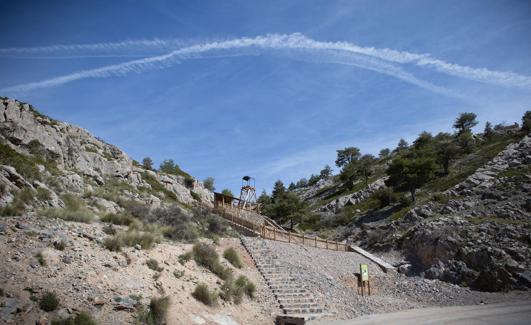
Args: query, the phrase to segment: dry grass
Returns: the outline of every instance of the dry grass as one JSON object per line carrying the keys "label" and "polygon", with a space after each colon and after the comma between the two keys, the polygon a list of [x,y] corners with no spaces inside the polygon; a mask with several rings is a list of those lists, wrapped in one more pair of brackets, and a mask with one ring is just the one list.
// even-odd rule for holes
{"label": "dry grass", "polygon": [[202,283],[198,284],[197,284],[192,294],[193,297],[206,305],[211,306],[217,305],[218,295],[216,292],[212,291],[209,290],[207,285]]}

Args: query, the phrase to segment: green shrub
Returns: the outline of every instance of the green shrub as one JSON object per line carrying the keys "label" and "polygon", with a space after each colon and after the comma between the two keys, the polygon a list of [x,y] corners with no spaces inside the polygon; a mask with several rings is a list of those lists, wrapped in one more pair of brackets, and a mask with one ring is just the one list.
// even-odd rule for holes
{"label": "green shrub", "polygon": [[59,240],[61,241],[55,241],[53,244],[55,249],[62,251],[66,248],[67,244],[64,240]]}
{"label": "green shrub", "polygon": [[38,252],[34,255],[37,260],[41,266],[46,266],[47,264],[43,254],[41,253],[43,252]]}
{"label": "green shrub", "polygon": [[0,164],[4,165],[8,165],[14,167],[18,173],[28,180],[40,180],[41,176],[36,163],[33,158],[23,155],[19,153],[7,145],[0,143]]}
{"label": "green shrub", "polygon": [[39,307],[44,311],[49,312],[54,310],[58,307],[59,303],[59,301],[55,293],[53,292],[45,292],[41,297],[39,303]]}
{"label": "green shrub", "polygon": [[159,265],[158,261],[152,258],[146,261],[146,265],[147,265],[149,269],[159,272],[162,272],[163,270],[163,268],[159,266]]}
{"label": "green shrub", "polygon": [[187,252],[187,253],[179,255],[178,258],[179,263],[182,265],[184,265],[184,264],[192,259],[192,252]]}
{"label": "green shrub", "polygon": [[15,193],[13,201],[7,206],[0,209],[0,216],[19,216],[24,214],[26,209],[26,204],[31,202],[34,198],[34,194],[32,190],[28,189],[24,189]]}
{"label": "green shrub", "polygon": [[134,231],[126,231],[128,232],[123,232],[118,235],[121,239],[123,244],[126,246],[131,246],[140,245],[144,249],[149,249],[153,247],[156,243],[160,242],[160,236],[156,234],[146,232]]}
{"label": "green shrub", "polygon": [[108,224],[104,226],[103,225],[102,230],[103,232],[108,235],[112,235],[116,234],[116,230],[113,226],[112,224]]}
{"label": "green shrub", "polygon": [[167,189],[155,178],[149,174],[147,173],[143,173],[142,176],[143,180],[148,183],[151,187],[152,191],[157,192],[162,192],[166,197],[167,198],[173,201],[177,200],[175,193]]}
{"label": "green shrub", "polygon": [[237,304],[241,303],[243,295],[243,291],[242,288],[236,286],[234,279],[231,277],[225,280],[223,284],[220,288],[220,297],[224,300],[229,302],[232,301],[236,304]]}
{"label": "green shrub", "polygon": [[173,275],[177,278],[182,278],[180,277],[184,276],[185,272],[184,270],[178,271],[180,270],[175,270],[173,273]]}
{"label": "green shrub", "polygon": [[5,207],[1,208],[0,209],[0,216],[19,216],[23,215],[25,211],[25,207],[23,203],[21,202],[12,202],[11,204]]}
{"label": "green shrub", "polygon": [[87,208],[84,207],[77,210],[73,210],[68,208],[52,208],[46,209],[41,212],[42,215],[49,218],[61,219],[67,221],[71,221],[85,223],[91,223],[95,220],[95,216],[93,212]]}
{"label": "green shrub", "polygon": [[95,215],[91,210],[87,208],[83,200],[76,196],[72,194],[65,194],[61,196],[61,198],[65,205],[65,208],[52,208],[46,209],[40,213],[45,217],[53,218],[62,219],[66,221],[70,221],[86,223],[92,223],[95,219]]}
{"label": "green shrub", "polygon": [[194,259],[198,265],[202,266],[212,271],[213,271],[216,266],[219,265],[219,257],[217,253],[213,247],[207,244],[203,243],[198,243],[193,246],[193,255]]}
{"label": "green shrub", "polygon": [[192,294],[193,297],[199,301],[205,304],[205,305],[212,306],[217,304],[218,294],[214,292],[211,292],[206,284],[200,283],[201,284],[197,284]]}
{"label": "green shrub", "polygon": [[97,323],[92,316],[88,313],[84,311],[81,312],[75,316],[70,316],[69,318],[60,320],[54,320],[50,323],[53,325],[97,325]]}
{"label": "green shrub", "polygon": [[377,199],[379,203],[379,207],[382,208],[387,206],[393,203],[397,202],[397,197],[395,193],[389,188],[381,188],[373,193],[372,196],[376,199]]}
{"label": "green shrub", "polygon": [[170,304],[170,299],[167,295],[166,297],[156,298],[155,297],[151,298],[150,305],[150,313],[152,317],[155,322],[155,324],[161,324],[165,323],[165,321]]}
{"label": "green shrub", "polygon": [[218,263],[214,267],[211,271],[219,277],[220,279],[225,280],[232,276],[232,271],[230,268],[226,268],[222,266],[222,265]]}
{"label": "green shrub", "polygon": [[43,201],[47,201],[51,199],[51,192],[48,190],[44,188],[37,188],[37,192],[36,196],[38,200]]}
{"label": "green shrub", "polygon": [[195,183],[195,181],[192,177],[188,175],[189,176],[185,176],[184,181],[185,186],[188,188],[193,188]]}
{"label": "green shrub", "polygon": [[148,223],[165,225],[169,228],[164,233],[165,236],[174,240],[180,240],[190,242],[195,240],[199,235],[198,225],[192,222],[192,216],[177,205],[172,205],[172,206],[153,210],[147,219]]}
{"label": "green shrub", "polygon": [[231,270],[222,266],[219,261],[219,257],[217,253],[213,247],[207,244],[203,243],[198,243],[193,246],[193,255],[194,259],[198,265],[202,266],[208,269],[219,277],[224,280],[231,276],[232,272]]}
{"label": "green shrub", "polygon": [[127,213],[121,212],[123,213],[110,213],[106,215],[101,218],[101,221],[117,225],[128,225],[132,223],[134,219],[135,218],[131,215]]}
{"label": "green shrub", "polygon": [[224,224],[222,222],[218,217],[211,217],[207,220],[208,226],[208,231],[214,234],[222,234],[225,230]]}
{"label": "green shrub", "polygon": [[239,269],[243,267],[243,264],[238,254],[235,249],[231,247],[232,248],[228,248],[225,250],[223,255],[225,259],[229,261],[233,266]]}
{"label": "green shrub", "polygon": [[246,277],[242,275],[236,281],[236,286],[243,288],[244,291],[247,296],[251,298],[254,298],[255,290],[256,292],[256,287],[254,283],[252,282]]}
{"label": "green shrub", "polygon": [[108,237],[104,239],[103,246],[108,250],[116,252],[121,251],[122,245],[120,238],[114,236],[112,237]]}
{"label": "green shrub", "polygon": [[250,298],[254,298],[254,294],[256,289],[255,285],[244,276],[242,274],[235,282],[232,276],[226,279],[224,283],[221,287],[221,298],[226,301],[232,301],[236,304],[241,303],[243,295],[246,294]]}
{"label": "green shrub", "polygon": [[201,202],[201,196],[200,198],[199,194],[196,193],[191,190],[190,189],[190,194],[194,200],[199,201],[197,202]]}
{"label": "green shrub", "polygon": [[447,204],[449,200],[449,196],[441,193],[435,193],[434,195],[433,193],[432,200],[434,201],[443,204]]}
{"label": "green shrub", "polygon": [[160,242],[160,235],[156,233],[152,233],[144,231],[132,230],[121,232],[111,237],[106,238],[104,241],[104,247],[112,251],[120,251],[123,246],[127,246],[131,247],[133,246],[140,245],[144,249],[149,249],[153,247],[156,243]]}
{"label": "green shrub", "polygon": [[124,200],[120,201],[120,206],[121,206],[132,216],[141,220],[145,220],[146,218],[149,214],[150,210],[148,206],[144,203],[139,202],[134,200]]}

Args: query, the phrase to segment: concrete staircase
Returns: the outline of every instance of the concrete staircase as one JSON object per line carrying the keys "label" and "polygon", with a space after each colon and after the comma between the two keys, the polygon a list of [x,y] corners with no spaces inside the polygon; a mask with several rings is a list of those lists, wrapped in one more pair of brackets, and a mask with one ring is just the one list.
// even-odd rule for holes
{"label": "concrete staircase", "polygon": [[294,317],[300,317],[308,320],[318,318],[325,315],[323,306],[318,303],[313,295],[290,270],[285,266],[281,265],[277,258],[268,248],[267,243],[263,239],[256,237],[242,237],[242,242],[253,259],[258,269],[276,298],[284,315]]}

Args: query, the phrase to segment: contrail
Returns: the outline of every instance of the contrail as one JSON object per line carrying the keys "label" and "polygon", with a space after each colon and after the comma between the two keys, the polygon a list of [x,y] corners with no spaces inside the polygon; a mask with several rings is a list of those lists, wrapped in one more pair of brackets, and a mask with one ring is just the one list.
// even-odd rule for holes
{"label": "contrail", "polygon": [[67,53],[74,53],[81,52],[87,55],[91,53],[111,53],[127,51],[128,53],[132,52],[149,51],[166,51],[175,49],[186,45],[185,42],[178,40],[168,40],[154,39],[152,40],[134,40],[118,42],[109,42],[86,44],[56,45],[36,47],[16,47],[0,49],[0,57],[14,57],[22,55],[28,55],[45,54],[50,55],[58,52],[62,54]]}
{"label": "contrail", "polygon": [[[475,68],[449,63],[432,57],[428,54],[419,54],[389,49],[378,49],[370,47],[363,47],[347,42],[326,42],[314,40],[297,33],[288,35],[273,34],[251,38],[246,37],[205,43],[178,48],[167,53],[94,69],[81,71],[51,79],[8,87],[0,90],[6,92],[17,92],[55,86],[85,78],[98,78],[125,75],[132,72],[140,72],[151,69],[165,68],[189,59],[199,58],[214,54],[219,56],[230,55],[246,55],[233,52],[257,51],[260,53],[264,51],[292,51],[290,55],[296,59],[317,61],[351,65],[389,75],[435,92],[450,94],[448,90],[419,79],[401,68],[411,65],[426,68],[430,68],[442,73],[466,79],[509,87],[531,88],[531,77],[508,72],[494,71],[482,68]],[[0,53],[13,54],[15,50],[24,53],[39,53],[68,50],[92,50],[103,49],[107,50],[120,49],[133,46],[155,49],[168,48],[175,45],[175,41],[153,40],[155,41],[135,41],[116,43],[108,43],[80,45],[60,45],[48,47],[0,49]],[[223,52],[220,55],[215,52]]]}

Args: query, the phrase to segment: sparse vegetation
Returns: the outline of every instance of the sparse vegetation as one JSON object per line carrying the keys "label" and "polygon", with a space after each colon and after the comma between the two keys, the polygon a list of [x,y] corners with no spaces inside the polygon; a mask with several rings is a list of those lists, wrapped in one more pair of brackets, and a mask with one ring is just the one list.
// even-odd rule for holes
{"label": "sparse vegetation", "polygon": [[65,204],[65,208],[52,208],[46,209],[41,212],[42,215],[51,218],[55,218],[62,219],[66,221],[72,221],[76,222],[89,223],[93,222],[96,218],[94,214],[91,210],[87,208],[83,200],[80,198],[72,194],[63,194],[61,198]]}
{"label": "sparse vegetation", "polygon": [[157,325],[161,325],[166,323],[167,312],[169,308],[170,304],[170,298],[167,296],[158,298],[155,297],[151,298],[149,308],[147,309],[141,306],[138,309],[136,317],[136,324]]}
{"label": "sparse vegetation", "polygon": [[54,292],[45,292],[41,297],[39,301],[39,307],[44,311],[48,312],[53,311],[58,307],[59,303],[57,296]]}
{"label": "sparse vegetation", "polygon": [[162,192],[167,199],[174,201],[178,200],[177,199],[176,194],[171,191],[167,189],[154,177],[147,173],[143,173],[142,176],[143,180],[147,182],[151,187],[152,191],[154,191],[154,193],[161,192]]}
{"label": "sparse vegetation", "polygon": [[159,272],[162,272],[164,269],[159,265],[158,261],[152,258],[146,261],[146,265],[147,265],[149,269]]}
{"label": "sparse vegetation", "polygon": [[32,190],[26,188],[19,191],[14,194],[14,198],[12,202],[8,205],[6,207],[0,208],[0,216],[19,216],[24,214],[26,208],[26,204],[30,204],[33,199],[34,194]]}
{"label": "sparse vegetation", "polygon": [[238,268],[238,269],[243,267],[243,264],[238,254],[235,249],[231,247],[232,248],[228,248],[225,250],[223,255],[225,259],[229,261],[234,267]]}
{"label": "sparse vegetation", "polygon": [[209,306],[213,306],[217,304],[218,297],[218,293],[209,290],[207,285],[202,283],[198,284],[197,284],[192,294],[193,297],[204,304]]}
{"label": "sparse vegetation", "polygon": [[183,270],[176,270],[173,272],[173,276],[174,274],[175,278],[179,278],[178,279],[183,277],[185,273],[185,271]]}
{"label": "sparse vegetation", "polygon": [[201,202],[201,197],[195,192],[191,190],[190,189],[190,194],[194,200],[199,201],[197,202]]}
{"label": "sparse vegetation", "polygon": [[15,150],[5,144],[0,143],[0,164],[4,165],[8,165],[14,167],[18,173],[28,180],[41,180],[41,175],[37,167],[37,163],[34,157],[29,157],[19,153]]}
{"label": "sparse vegetation", "polygon": [[36,191],[36,198],[40,201],[47,201],[51,199],[51,192],[48,190],[44,188],[40,188],[39,186]]}
{"label": "sparse vegetation", "polygon": [[124,231],[117,234],[111,237],[107,237],[104,241],[104,247],[112,251],[120,251],[123,246],[131,246],[140,245],[144,249],[148,249],[152,248],[154,244],[160,242],[161,236],[160,234],[146,231],[141,231],[133,229],[129,229],[128,231]]}
{"label": "sparse vegetation", "polygon": [[43,253],[39,251],[34,256],[37,260],[40,265],[43,266],[47,266],[47,263],[45,258],[44,257]]}
{"label": "sparse vegetation", "polygon": [[133,216],[126,212],[123,212],[119,213],[111,213],[107,214],[101,218],[101,221],[106,222],[117,225],[129,225],[133,222],[134,218]]}
{"label": "sparse vegetation", "polygon": [[120,238],[114,237],[108,237],[104,239],[103,246],[108,250],[116,252],[121,251],[122,245]]}
{"label": "sparse vegetation", "polygon": [[70,316],[69,318],[58,320],[54,320],[50,323],[53,325],[97,325],[97,323],[94,319],[88,312],[83,311],[78,314],[74,316]]}
{"label": "sparse vegetation", "polygon": [[241,302],[244,294],[250,298],[254,298],[254,294],[256,289],[255,285],[245,276],[241,275],[236,281],[231,277],[227,278],[224,283],[221,287],[221,291],[220,295],[223,300],[228,301],[232,301],[236,304],[242,303]]}
{"label": "sparse vegetation", "polygon": [[203,243],[198,243],[193,246],[193,257],[197,264],[204,267],[208,269],[215,274],[220,278],[224,280],[232,275],[232,271],[229,269],[222,266],[219,261],[219,257],[217,253],[213,247],[207,244]]}
{"label": "sparse vegetation", "polygon": [[55,241],[53,245],[54,245],[54,248],[61,251],[66,250],[64,249],[68,246],[67,245],[66,241],[62,240],[58,240],[60,241]]}
{"label": "sparse vegetation", "polygon": [[179,255],[178,258],[179,263],[182,265],[184,265],[184,264],[192,259],[192,252],[187,252],[187,253]]}

